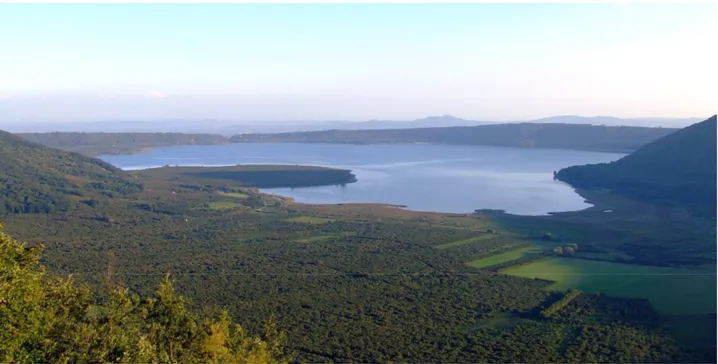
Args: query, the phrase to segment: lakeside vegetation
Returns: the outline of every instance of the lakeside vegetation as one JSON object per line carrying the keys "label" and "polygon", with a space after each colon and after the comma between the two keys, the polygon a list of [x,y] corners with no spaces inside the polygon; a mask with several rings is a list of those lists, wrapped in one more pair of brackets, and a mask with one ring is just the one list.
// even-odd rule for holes
{"label": "lakeside vegetation", "polygon": [[230,141],[236,143],[330,143],[353,144],[413,144],[417,143],[438,144],[475,145],[527,148],[547,148],[618,152],[630,152],[650,142],[676,131],[676,129],[626,126],[598,126],[577,124],[541,123],[513,123],[503,124],[457,127],[444,127],[405,129],[361,130],[335,130],[265,134],[243,134],[231,136]]}
{"label": "lakeside vegetation", "polygon": [[349,170],[324,167],[292,165],[237,165],[222,167],[172,167],[168,166],[137,171],[131,173],[144,179],[154,179],[166,181],[181,181],[183,185],[208,185],[222,183],[232,186],[263,188],[296,187],[303,187],[333,185],[341,185],[356,182],[356,176]]}

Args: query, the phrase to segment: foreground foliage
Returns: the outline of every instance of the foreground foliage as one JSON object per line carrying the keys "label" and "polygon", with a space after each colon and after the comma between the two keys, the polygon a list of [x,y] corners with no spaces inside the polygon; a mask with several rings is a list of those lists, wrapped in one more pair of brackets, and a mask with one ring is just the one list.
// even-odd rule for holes
{"label": "foreground foliage", "polygon": [[27,247],[4,234],[0,225],[0,362],[118,362],[129,363],[152,362],[193,363],[215,362],[266,363],[287,361],[279,347],[281,336],[269,326],[262,340],[246,336],[241,327],[232,323],[227,313],[222,313],[216,320],[200,319],[187,308],[187,300],[175,294],[171,282],[166,278],[152,297],[142,299],[125,289],[114,289],[105,304],[96,305],[88,286],[77,287],[71,279],[49,278],[38,261],[40,249]]}

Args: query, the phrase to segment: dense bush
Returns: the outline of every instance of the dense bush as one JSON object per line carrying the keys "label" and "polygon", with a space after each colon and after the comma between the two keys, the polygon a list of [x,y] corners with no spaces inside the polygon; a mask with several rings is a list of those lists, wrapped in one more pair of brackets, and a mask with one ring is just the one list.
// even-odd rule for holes
{"label": "dense bush", "polygon": [[263,340],[246,336],[240,326],[232,324],[226,312],[215,319],[202,319],[187,309],[187,300],[175,294],[171,283],[167,278],[152,297],[140,298],[127,290],[119,288],[112,290],[108,302],[97,306],[87,286],[77,287],[71,278],[63,279],[47,277],[43,266],[38,263],[40,249],[27,247],[4,234],[0,225],[0,360],[4,362],[70,362],[77,363],[116,362],[131,363],[150,362],[183,363],[225,362],[244,363],[262,363],[283,362],[291,359],[283,353],[280,346],[281,335],[269,327]]}

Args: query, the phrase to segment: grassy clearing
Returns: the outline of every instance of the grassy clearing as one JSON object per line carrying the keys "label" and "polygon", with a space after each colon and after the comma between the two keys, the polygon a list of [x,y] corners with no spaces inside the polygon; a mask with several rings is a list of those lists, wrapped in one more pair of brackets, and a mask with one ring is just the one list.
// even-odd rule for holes
{"label": "grassy clearing", "polygon": [[285,221],[301,223],[312,224],[323,224],[335,221],[334,219],[306,216],[297,216],[299,217],[295,217],[287,219]]}
{"label": "grassy clearing", "polygon": [[554,257],[523,265],[503,269],[500,273],[529,278],[538,278],[556,281],[550,288],[560,290],[571,288],[594,293],[602,292],[609,295],[648,299],[659,313],[676,315],[716,313],[716,283],[715,266],[696,268],[679,268],[659,267]]}
{"label": "grassy clearing", "polygon": [[213,210],[228,210],[236,208],[241,206],[240,204],[235,202],[229,201],[214,201],[209,203],[209,208]]}
{"label": "grassy clearing", "polygon": [[244,193],[230,192],[225,192],[219,191],[218,193],[223,196],[235,198],[240,199],[246,199],[250,196],[249,195]]}
{"label": "grassy clearing", "polygon": [[468,265],[475,268],[486,268],[509,261],[518,259],[528,254],[537,252],[542,249],[538,246],[535,246],[531,246],[525,247],[503,253],[494,255],[465,263]]}
{"label": "grassy clearing", "polygon": [[472,238],[457,241],[449,243],[436,246],[434,247],[437,249],[445,249],[474,243],[483,240],[491,238],[496,237],[496,235],[490,234],[482,234],[482,235]]}

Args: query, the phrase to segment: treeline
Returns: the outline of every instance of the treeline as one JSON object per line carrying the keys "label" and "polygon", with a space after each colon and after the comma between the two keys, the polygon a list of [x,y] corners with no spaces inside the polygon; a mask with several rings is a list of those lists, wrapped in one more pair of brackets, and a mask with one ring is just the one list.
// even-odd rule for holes
{"label": "treeline", "polygon": [[566,124],[513,123],[509,124],[483,125],[479,126],[372,130],[337,130],[267,134],[243,134],[234,136],[229,139],[234,143],[255,142],[333,143],[356,144],[428,143],[438,144],[479,145],[528,148],[552,148],[599,151],[630,152],[677,129],[621,126],[601,126]]}
{"label": "treeline", "polygon": [[649,325],[659,323],[660,315],[654,310],[649,301],[645,299],[612,297],[602,294],[577,294],[560,310],[555,310],[550,317],[553,321],[568,323],[592,322],[607,323],[640,324]]}
{"label": "treeline", "polygon": [[562,298],[547,308],[541,311],[540,315],[545,318],[548,318],[565,307],[574,299],[579,296],[582,292],[578,290],[568,290]]}
{"label": "treeline", "polygon": [[[0,321],[2,325],[0,332],[0,356],[3,362],[34,363],[64,362],[83,363],[113,362],[124,363],[156,362],[171,363],[197,363],[216,362],[239,363],[282,363],[292,359],[281,347],[282,336],[272,325],[268,326],[262,338],[248,337],[240,326],[232,323],[226,311],[215,318],[201,318],[188,309],[188,300],[175,294],[171,281],[166,278],[154,295],[142,298],[121,287],[113,288],[107,301],[99,305],[86,285],[79,286],[71,279],[54,278],[46,275],[44,267],[38,263],[40,249],[27,247],[4,234],[0,224]],[[108,287],[112,277],[106,276]]]}
{"label": "treeline", "polygon": [[236,186],[264,188],[301,187],[335,185],[341,185],[356,182],[356,177],[350,170],[320,167],[306,166],[264,165],[238,165],[225,167],[164,167],[135,172],[138,175],[172,181],[181,181],[183,186],[195,185],[199,187],[203,185]]}
{"label": "treeline", "polygon": [[147,148],[186,145],[209,145],[224,144],[229,142],[227,138],[218,134],[195,134],[173,133],[114,133],[92,132],[50,132],[46,133],[28,133],[16,134],[23,138],[33,142],[53,148],[81,153],[92,156],[107,154],[128,154],[135,153]]}

